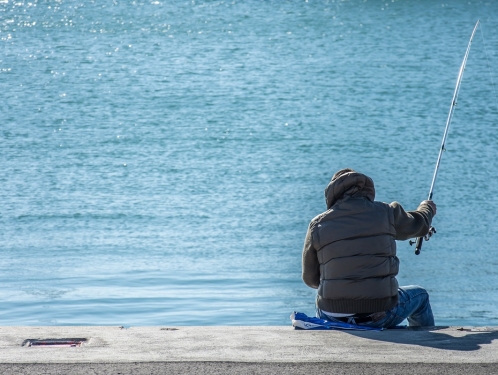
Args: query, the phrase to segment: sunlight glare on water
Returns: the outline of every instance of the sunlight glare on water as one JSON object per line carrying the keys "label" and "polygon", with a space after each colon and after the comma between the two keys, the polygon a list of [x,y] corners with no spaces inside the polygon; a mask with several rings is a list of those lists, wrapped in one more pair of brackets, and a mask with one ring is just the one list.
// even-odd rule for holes
{"label": "sunlight glare on water", "polygon": [[491,79],[497,82],[498,41],[497,26],[498,3],[457,1],[446,4],[402,0],[389,2],[368,1],[162,2],[85,2],[69,0],[34,2],[0,1],[0,99],[1,207],[0,216],[2,325],[288,325],[292,310],[314,315],[314,292],[301,282],[301,250],[309,221],[325,209],[323,191],[334,171],[349,166],[374,178],[378,201],[398,201],[409,211],[427,196],[458,71],[474,24],[480,18],[482,31],[475,36],[434,194],[439,211],[433,223],[438,231],[417,257],[407,242],[399,242],[400,284],[420,284],[429,290],[437,325],[498,325],[498,271],[496,213],[498,206],[497,121],[498,107]]}

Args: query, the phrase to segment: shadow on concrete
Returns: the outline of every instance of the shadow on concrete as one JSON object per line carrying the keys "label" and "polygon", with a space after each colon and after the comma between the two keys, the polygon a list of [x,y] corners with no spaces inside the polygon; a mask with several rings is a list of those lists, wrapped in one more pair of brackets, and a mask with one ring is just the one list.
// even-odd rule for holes
{"label": "shadow on concrete", "polygon": [[447,331],[448,327],[432,327],[430,328],[422,328],[390,329],[380,332],[376,332],[352,331],[348,331],[350,334],[368,339],[400,344],[416,345],[446,350],[463,351],[475,351],[481,349],[481,345],[486,344],[490,344],[494,340],[498,340],[498,330],[487,330],[455,329],[455,331],[469,332],[462,336],[459,334],[455,336],[444,332],[437,332],[445,330]]}

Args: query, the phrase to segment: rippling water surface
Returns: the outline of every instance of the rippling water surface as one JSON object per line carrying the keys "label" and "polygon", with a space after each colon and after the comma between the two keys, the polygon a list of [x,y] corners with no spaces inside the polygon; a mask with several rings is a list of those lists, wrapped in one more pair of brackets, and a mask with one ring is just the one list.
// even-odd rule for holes
{"label": "rippling water surface", "polygon": [[407,242],[399,242],[400,284],[421,284],[429,290],[438,325],[498,325],[498,266],[496,216],[498,209],[498,103],[495,84],[498,79],[498,3],[491,1],[235,1],[0,1],[0,267],[1,325],[286,325],[293,310],[314,314],[314,293],[301,282],[301,251],[309,220],[325,209],[323,190],[334,171],[348,166],[370,175],[376,183],[378,201],[398,201],[411,210],[427,196],[458,71],[474,24],[480,18],[482,25],[474,40],[434,194],[439,211],[433,223],[438,232],[416,257]]}

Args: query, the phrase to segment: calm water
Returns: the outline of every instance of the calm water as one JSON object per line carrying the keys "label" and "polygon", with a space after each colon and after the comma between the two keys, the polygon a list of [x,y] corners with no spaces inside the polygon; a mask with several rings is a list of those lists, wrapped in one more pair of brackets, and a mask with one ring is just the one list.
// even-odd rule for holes
{"label": "calm water", "polygon": [[414,209],[427,196],[458,72],[474,24],[479,18],[482,24],[473,43],[434,195],[439,211],[433,223],[438,232],[416,257],[407,242],[399,242],[400,284],[421,284],[429,290],[438,325],[498,325],[498,234],[495,221],[498,208],[498,106],[496,83],[498,79],[498,3],[493,1],[216,1],[0,1],[0,249],[0,325],[288,325],[292,310],[314,314],[314,293],[300,279],[302,245],[309,221],[325,209],[323,190],[334,171],[349,166],[370,175],[376,183],[378,201],[400,201],[406,209]]}

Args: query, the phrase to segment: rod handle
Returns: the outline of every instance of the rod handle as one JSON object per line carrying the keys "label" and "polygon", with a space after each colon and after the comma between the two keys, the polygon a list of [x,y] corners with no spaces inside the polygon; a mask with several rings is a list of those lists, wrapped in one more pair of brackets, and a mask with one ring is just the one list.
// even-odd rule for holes
{"label": "rod handle", "polygon": [[422,247],[423,241],[423,237],[418,237],[416,241],[415,254],[415,255],[419,255]]}

